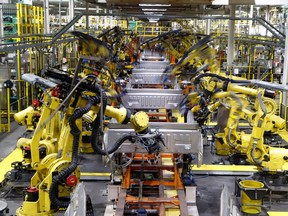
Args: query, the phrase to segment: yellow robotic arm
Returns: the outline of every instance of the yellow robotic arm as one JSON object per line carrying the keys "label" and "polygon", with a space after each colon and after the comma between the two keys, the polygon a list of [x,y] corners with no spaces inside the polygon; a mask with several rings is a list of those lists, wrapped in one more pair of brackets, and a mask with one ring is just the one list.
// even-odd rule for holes
{"label": "yellow robotic arm", "polygon": [[27,131],[33,131],[35,126],[36,126],[33,120],[33,117],[37,115],[40,115],[40,112],[31,106],[30,106],[25,109],[19,112],[14,114],[14,118],[17,123],[23,125],[25,125],[27,127]]}
{"label": "yellow robotic arm", "polygon": [[[231,92],[248,96],[251,96],[255,98],[255,108],[256,112],[251,112],[244,106],[236,112],[232,113],[231,121],[225,130],[226,134],[230,132],[229,125],[233,124],[233,119],[237,118],[237,113],[244,118],[248,118],[251,120],[252,128],[252,132],[249,136],[249,141],[246,146],[242,146],[238,149],[242,151],[244,147],[247,149],[246,154],[248,162],[257,166],[263,171],[274,172],[283,172],[288,170],[288,150],[283,148],[274,148],[264,144],[264,131],[276,131],[285,128],[285,122],[280,117],[275,115],[276,106],[273,100],[266,97],[266,96],[271,97],[273,93],[261,88],[255,89],[233,84],[230,79],[214,74],[201,74],[196,78],[194,83],[199,84],[210,94],[211,98],[214,99],[224,97],[230,97]],[[214,93],[217,89],[224,91],[219,93]],[[231,109],[237,109],[237,106],[232,106]]]}

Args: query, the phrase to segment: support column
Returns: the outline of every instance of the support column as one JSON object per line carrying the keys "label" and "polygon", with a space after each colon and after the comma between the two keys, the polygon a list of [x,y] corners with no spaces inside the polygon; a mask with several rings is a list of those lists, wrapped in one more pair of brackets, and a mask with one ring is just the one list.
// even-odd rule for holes
{"label": "support column", "polygon": [[233,18],[235,18],[235,5],[230,5],[230,16],[232,19],[229,20],[228,40],[228,44],[227,61],[227,70],[230,71],[232,67],[232,64],[234,56],[234,51],[235,33],[235,20]]}
{"label": "support column", "polygon": [[[4,37],[4,31],[3,16],[3,7],[1,3],[0,6],[0,38]],[[2,39],[0,39],[0,45],[2,43]]]}
{"label": "support column", "polygon": [[[86,15],[86,30],[90,31],[89,30],[89,17],[90,16]],[[87,0],[86,2],[86,13],[88,13],[89,9],[89,4]]]}
{"label": "support column", "polygon": [[211,19],[207,19],[206,22],[206,34],[209,35],[210,35],[211,21]]}
{"label": "support column", "polygon": [[[266,8],[265,19],[267,22],[270,22],[270,16],[269,11],[270,9],[269,4]],[[265,36],[267,37],[268,33],[268,29],[266,28]]]}
{"label": "support column", "polygon": [[[113,21],[113,17],[111,16],[109,16],[109,21],[110,29],[112,29]],[[109,13],[112,14],[112,10],[109,10]]]}
{"label": "support column", "polygon": [[49,0],[45,0],[43,1],[44,15],[44,34],[49,34],[50,32],[50,26],[49,11]]}
{"label": "support column", "polygon": [[[240,28],[240,20],[237,20],[237,23],[235,20],[236,24],[235,23],[236,27],[236,32],[237,30],[236,34],[237,34],[241,33]],[[242,10],[242,6],[239,6],[238,11],[238,15],[241,19],[242,16],[241,12]]]}
{"label": "support column", "polygon": [[[69,21],[73,20],[74,16],[74,0],[69,0]],[[69,29],[74,30],[74,25]]]}
{"label": "support column", "polygon": [[[286,36],[285,43],[285,48],[284,57],[285,55],[284,61],[283,72],[283,76],[282,85],[286,86],[287,85],[288,77],[288,37]],[[287,101],[287,93],[285,90],[282,95],[282,103],[284,106],[288,106]],[[286,22],[286,26],[285,31],[286,35],[287,35],[288,35],[288,22]],[[284,115],[286,116],[285,113]],[[286,113],[286,110],[285,111]]]}
{"label": "support column", "polygon": [[61,29],[62,23],[62,19],[61,8],[62,0],[59,0],[59,29]]}
{"label": "support column", "polygon": [[[251,18],[253,18],[253,13],[254,7],[252,4],[250,7],[250,11],[249,18],[253,19]],[[251,19],[249,22],[249,35],[253,34],[252,33],[252,26],[253,22]]]}
{"label": "support column", "polygon": [[56,65],[56,49],[54,45],[52,48],[50,62],[50,66],[53,67]]}
{"label": "support column", "polygon": [[[108,28],[107,27],[107,16],[104,16],[104,29]],[[106,14],[107,13],[107,9],[104,9],[104,13]]]}
{"label": "support column", "polygon": [[[100,18],[99,20],[99,15],[97,15],[96,18],[96,27],[97,31],[99,28],[99,24]],[[99,10],[99,6],[96,6],[96,13],[99,14],[100,8]]]}

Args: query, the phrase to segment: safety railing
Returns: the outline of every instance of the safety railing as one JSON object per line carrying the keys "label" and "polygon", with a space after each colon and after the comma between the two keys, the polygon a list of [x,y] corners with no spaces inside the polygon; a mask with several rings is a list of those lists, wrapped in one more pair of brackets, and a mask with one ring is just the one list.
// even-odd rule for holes
{"label": "safety railing", "polygon": [[17,3],[16,5],[17,11],[17,32],[19,36],[23,35],[34,34],[43,34],[44,32],[44,11],[42,7],[33,6],[24,4]]}
{"label": "safety railing", "polygon": [[[33,96],[31,90],[33,88],[26,83],[22,80],[21,79],[19,83],[17,80],[0,80],[0,83],[2,87],[0,90],[1,90],[0,97],[0,132],[10,132],[11,128],[11,121],[13,121],[13,115],[19,111],[18,107],[20,103],[21,109],[28,107],[30,104],[31,106]],[[18,97],[17,89],[19,89],[20,83],[22,86],[22,97]]]}
{"label": "safety railing", "polygon": [[[42,74],[42,69],[48,65],[62,64],[64,58],[69,64],[68,68],[73,71],[73,67],[70,63],[72,62],[72,58],[78,58],[77,50],[75,44],[76,40],[71,34],[64,34],[55,43],[55,44],[51,46],[52,37],[40,35],[18,36],[6,36],[5,39],[9,39],[13,38],[17,41],[9,44],[0,44],[0,53],[8,52],[9,53],[14,54],[13,61],[9,66],[10,68],[14,69],[15,73],[12,77],[6,79],[10,80],[13,84],[13,88],[4,89],[0,94],[0,100],[6,101],[4,106],[0,107],[0,132],[10,131],[11,125],[11,120],[13,120],[13,114],[24,109],[31,104],[32,100],[35,95],[35,87],[22,80],[21,77],[23,73],[30,73],[38,75]],[[3,83],[7,80],[0,80],[0,83]],[[5,94],[9,92],[9,97]]]}
{"label": "safety railing", "polygon": [[136,32],[138,36],[149,37],[154,37],[170,31],[171,31],[171,29],[170,27],[158,26],[145,26],[140,24],[136,24],[135,32]]}

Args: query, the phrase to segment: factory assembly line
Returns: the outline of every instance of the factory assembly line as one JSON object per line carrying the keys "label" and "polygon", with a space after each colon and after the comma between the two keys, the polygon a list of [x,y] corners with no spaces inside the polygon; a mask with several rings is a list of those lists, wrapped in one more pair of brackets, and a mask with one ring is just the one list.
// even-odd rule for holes
{"label": "factory assembly line", "polygon": [[[22,154],[11,163],[11,170],[5,174],[5,180],[1,185],[1,191],[7,195],[14,190],[24,194],[24,199],[15,212],[5,213],[8,208],[4,199],[0,203],[0,215],[16,214],[17,216],[72,215],[95,215],[95,208],[89,195],[95,192],[85,190],[85,181],[81,178],[85,165],[85,157],[101,159],[97,166],[107,168],[109,181],[104,187],[107,192],[108,204],[105,209],[105,216],[124,216],[168,215],[199,216],[197,198],[199,194],[197,186],[198,179],[210,175],[224,175],[233,176],[234,191],[228,191],[225,186],[219,195],[220,203],[220,215],[269,215],[271,203],[282,203],[287,206],[288,170],[288,134],[286,128],[286,120],[279,113],[279,98],[288,91],[287,86],[262,80],[223,70],[220,65],[223,60],[215,46],[218,39],[215,35],[201,34],[183,28],[169,31],[144,39],[140,37],[133,31],[115,26],[92,35],[79,31],[70,31],[69,36],[77,46],[77,56],[74,69],[65,69],[58,65],[48,65],[39,74],[23,73],[20,78],[37,93],[31,104],[13,115],[14,121],[26,128],[25,132],[14,144]],[[218,161],[208,165],[205,155],[216,153]],[[288,215],[288,207],[277,211]],[[6,82],[8,92],[12,87],[12,82]],[[252,170],[249,174],[241,173],[243,169]],[[217,174],[217,168],[219,172],[229,169],[226,173]],[[208,145],[211,151],[206,153]]]}
{"label": "factory assembly line", "polygon": [[[213,57],[214,50],[208,45],[213,39],[208,36],[203,36],[184,52],[182,57],[176,64],[170,65],[168,60],[147,48],[151,40],[141,44],[142,52],[130,75],[123,77],[131,62],[116,62],[120,68],[118,74],[109,70],[105,63],[109,60],[112,65],[119,48],[80,32],[72,32],[79,40],[80,59],[73,75],[55,68],[48,68],[43,78],[26,73],[21,78],[31,84],[41,86],[44,90],[38,102],[13,116],[16,121],[26,126],[28,131],[33,131],[31,136],[20,138],[17,143],[17,147],[22,149],[23,159],[7,176],[12,181],[18,181],[20,176],[33,174],[23,204],[17,211],[17,215],[49,215],[63,208],[76,213],[80,209],[70,206],[69,195],[79,183],[80,171],[77,165],[80,151],[85,153],[90,151],[108,158],[112,166],[111,183],[108,187],[109,199],[115,201],[115,215],[162,215],[169,209],[178,210],[180,215],[194,215],[199,214],[195,205],[195,185],[191,174],[194,164],[201,166],[203,158],[203,139],[207,120],[211,114],[222,107],[228,112],[226,125],[223,130],[214,134],[216,141],[216,153],[229,156],[235,160],[257,166],[258,170],[249,180],[236,180],[238,193],[245,193],[246,199],[242,199],[242,211],[249,213],[261,213],[262,198],[272,189],[268,186],[287,182],[288,158],[288,150],[283,147],[273,146],[266,142],[265,136],[275,136],[285,128],[285,121],[275,114],[276,109],[274,89],[287,90],[281,86],[228,76],[218,70]],[[250,134],[239,130],[240,121],[249,122]],[[185,122],[177,123],[172,121],[182,114],[187,116]],[[170,34],[175,40],[175,31],[153,39],[160,40]],[[165,196],[164,191],[175,191],[173,196]],[[188,117],[191,111],[195,120]],[[271,90],[264,89],[265,85],[270,86]],[[251,84],[256,85],[260,88],[251,88]],[[86,216],[94,214],[87,210]]]}

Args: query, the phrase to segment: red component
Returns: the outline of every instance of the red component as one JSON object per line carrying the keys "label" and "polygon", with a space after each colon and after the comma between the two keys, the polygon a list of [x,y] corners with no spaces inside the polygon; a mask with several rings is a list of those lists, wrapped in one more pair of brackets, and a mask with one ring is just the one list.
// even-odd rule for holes
{"label": "red component", "polygon": [[60,95],[60,90],[58,86],[56,86],[52,91],[51,95],[54,97],[59,97]]}
{"label": "red component", "polygon": [[25,146],[24,149],[26,151],[30,151],[31,149],[31,147],[29,146]]}
{"label": "red component", "polygon": [[27,190],[27,192],[31,193],[35,193],[39,191],[36,187],[28,187]]}
{"label": "red component", "polygon": [[99,75],[99,72],[98,73],[97,71],[93,73],[97,76]]}
{"label": "red component", "polygon": [[39,196],[39,190],[35,187],[28,187],[26,192],[27,196],[27,201],[29,201],[34,202],[38,200]]}
{"label": "red component", "polygon": [[40,103],[38,99],[33,99],[32,101],[32,105],[35,109],[36,108],[40,106]]}
{"label": "red component", "polygon": [[78,177],[77,179],[76,175],[72,174],[68,176],[66,180],[66,184],[69,186],[71,186],[71,187],[76,185],[78,181]]}

